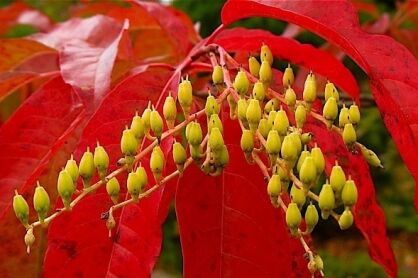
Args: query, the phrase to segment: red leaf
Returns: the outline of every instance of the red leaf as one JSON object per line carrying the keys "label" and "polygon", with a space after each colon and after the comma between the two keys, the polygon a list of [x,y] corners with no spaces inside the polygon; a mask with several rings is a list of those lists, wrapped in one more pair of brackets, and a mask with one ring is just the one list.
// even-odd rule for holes
{"label": "red leaf", "polygon": [[83,20],[79,19],[73,19],[59,25],[50,32],[46,34],[39,34],[32,36],[32,38],[52,47],[59,49],[60,59],[60,65],[62,76],[67,83],[83,90],[94,90],[95,99],[97,103],[110,87],[112,70],[118,49],[118,45],[124,29],[128,29],[128,23],[120,24],[116,23],[113,19],[100,15]]}
{"label": "red leaf", "polygon": [[84,110],[80,100],[70,86],[66,85],[61,78],[55,78],[46,84],[39,91],[26,101],[4,125],[0,128],[0,183],[2,184],[0,198],[0,218],[4,215],[6,208],[10,206],[13,195],[13,190],[17,188],[19,192],[24,192],[34,184],[37,178],[42,172],[44,168],[55,153],[65,142],[67,137],[74,129],[82,118]]}
{"label": "red leaf", "polygon": [[282,210],[273,208],[266,192],[266,184],[258,167],[247,163],[239,146],[240,131],[238,123],[229,119],[228,112],[224,113],[223,119],[225,135],[225,142],[228,148],[231,160],[221,176],[216,178],[206,175],[196,166],[191,166],[179,181],[176,196],[176,209],[179,225],[184,262],[183,271],[184,277],[200,277],[204,272],[204,277],[310,277],[303,257],[304,251],[299,241],[290,237],[285,222]]}
{"label": "red leaf", "polygon": [[369,252],[371,257],[385,268],[386,272],[392,277],[396,277],[397,273],[397,267],[393,252],[386,231],[385,217],[383,212],[376,201],[374,186],[373,181],[370,175],[368,165],[360,153],[356,154],[351,153],[344,144],[340,135],[326,129],[323,123],[310,121],[304,127],[304,131],[312,132],[316,141],[326,157],[326,173],[329,176],[332,167],[337,159],[347,175],[351,175],[357,186],[359,194],[358,200],[354,208],[355,218],[355,224],[369,244]]}
{"label": "red leaf", "polygon": [[[301,4],[297,1],[244,1],[230,0],[225,5],[222,11],[222,20],[225,25],[242,18],[253,16],[259,16],[270,17],[291,22],[297,24],[322,36],[337,45],[351,57],[369,76],[372,82],[373,92],[385,123],[397,146],[404,161],[417,183],[418,179],[418,163],[416,163],[418,138],[417,118],[413,116],[411,108],[418,106],[418,82],[416,78],[418,74],[418,63],[408,50],[391,38],[386,36],[369,34],[360,29],[355,9],[349,1],[340,1],[324,8],[322,1],[313,1]],[[415,205],[418,211],[418,190],[415,190]],[[382,99],[389,99],[393,107],[387,107]]]}
{"label": "red leaf", "polygon": [[315,72],[327,77],[330,80],[339,86],[358,102],[359,98],[359,89],[356,81],[351,73],[338,59],[324,51],[317,49],[310,45],[306,44],[302,44],[290,38],[276,36],[267,31],[261,30],[252,30],[241,28],[232,28],[234,29],[224,30],[215,38],[214,42],[222,46],[227,50],[233,52],[238,50],[243,51],[255,52],[259,51],[262,42],[267,43],[275,56],[289,61],[292,63],[311,69]]}
{"label": "red leaf", "polygon": [[[81,201],[71,213],[58,217],[52,224],[48,235],[51,242],[48,249],[45,260],[45,277],[55,277],[59,275],[66,275],[70,277],[78,273],[87,276],[131,277],[133,275],[140,277],[145,277],[149,275],[159,254],[161,243],[161,221],[166,217],[161,217],[161,211],[166,205],[161,203],[165,189],[160,189],[138,205],[131,205],[123,209],[117,220],[119,226],[115,228],[116,234],[112,239],[108,238],[105,222],[100,219],[100,214],[108,210],[111,204],[102,187],[99,192]],[[111,170],[115,169],[117,159],[121,158],[120,145],[120,137],[125,125],[129,123],[136,110],[141,113],[150,100],[155,104],[165,85],[172,75],[172,71],[165,69],[143,67],[143,71],[128,78],[112,90],[104,100],[85,128],[76,151],[77,159],[84,152],[87,146],[93,147],[97,139],[105,147],[111,158]],[[124,176],[119,180],[125,192]],[[170,140],[166,140],[167,144],[171,147]],[[149,172],[150,184],[153,179]],[[147,162],[143,161],[143,165],[147,166]],[[168,206],[169,200],[164,200]]]}

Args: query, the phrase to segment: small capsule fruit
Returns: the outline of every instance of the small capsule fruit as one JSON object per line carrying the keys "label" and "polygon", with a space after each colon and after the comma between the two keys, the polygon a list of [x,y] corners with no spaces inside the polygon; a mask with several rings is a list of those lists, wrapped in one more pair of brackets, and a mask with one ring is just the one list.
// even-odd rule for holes
{"label": "small capsule fruit", "polygon": [[311,153],[306,149],[306,145],[305,147],[305,150],[301,152],[301,153],[298,160],[296,167],[297,172],[300,173],[300,170],[303,163],[306,158],[307,157],[311,155]]}
{"label": "small capsule fruit", "polygon": [[302,163],[299,175],[301,182],[307,187],[305,188],[310,188],[316,182],[317,176],[317,170],[314,159],[311,153],[311,156],[305,158],[304,162]]}
{"label": "small capsule fruit", "polygon": [[352,213],[349,209],[345,209],[343,213],[341,215],[338,221],[339,225],[341,229],[341,230],[345,230],[351,227],[354,221],[354,218]]}
{"label": "small capsule fruit", "polygon": [[259,76],[260,63],[258,61],[254,56],[250,56],[248,60],[249,67],[250,73],[254,76],[258,78]]}
{"label": "small capsule fruit", "polygon": [[248,105],[248,104],[247,100],[243,99],[239,99],[238,102],[237,108],[237,112],[239,120],[243,122],[247,122],[246,116]]}
{"label": "small capsule fruit", "polygon": [[91,178],[93,177],[95,170],[94,159],[93,154],[87,147],[86,153],[85,151],[80,161],[79,170],[79,174],[82,178],[83,180],[83,184],[85,188],[89,186],[90,184]]}
{"label": "small capsule fruit", "polygon": [[305,107],[302,105],[298,105],[296,109],[295,114],[296,124],[297,128],[302,128],[306,121],[307,112]]}
{"label": "small capsule fruit", "polygon": [[212,80],[215,85],[223,84],[224,80],[223,79],[223,70],[221,66],[220,65],[216,65],[213,69],[212,76]]}
{"label": "small capsule fruit", "polygon": [[244,129],[241,137],[240,144],[241,148],[245,154],[246,152],[247,154],[252,152],[254,148],[254,137],[253,133],[249,130]]}
{"label": "small capsule fruit", "polygon": [[135,155],[138,147],[138,141],[137,141],[133,132],[131,129],[126,128],[123,132],[121,139],[121,149],[122,153],[126,156],[131,156]]}
{"label": "small capsule fruit", "polygon": [[185,149],[181,143],[177,142],[176,141],[173,145],[173,161],[174,161],[179,172],[182,173],[184,168],[184,163],[186,162],[187,158],[186,150]]}
{"label": "small capsule fruit", "polygon": [[130,172],[127,179],[127,188],[128,192],[134,200],[138,200],[139,195],[141,192],[141,188],[140,184],[139,177],[135,172]]}
{"label": "small capsule fruit", "polygon": [[260,59],[262,62],[265,61],[271,66],[273,62],[273,57],[272,53],[270,49],[267,45],[263,43],[261,47],[260,54]]}
{"label": "small capsule fruit", "polygon": [[223,132],[223,128],[222,121],[220,119],[218,114],[212,114],[208,122],[208,130],[209,134],[214,127],[218,128],[221,132],[222,134]]}
{"label": "small capsule fruit", "polygon": [[297,150],[297,151],[298,156],[301,152],[302,150],[301,133],[300,135],[299,131],[294,131],[288,135],[292,140],[294,145],[295,146]]}
{"label": "small capsule fruit", "polygon": [[313,134],[309,132],[307,133],[305,133],[301,134],[301,141],[303,145],[305,145],[309,143],[312,140]]}
{"label": "small capsule fruit", "polygon": [[150,116],[150,127],[154,134],[158,139],[161,139],[161,137],[163,130],[163,120],[161,116],[157,110],[152,110]]}
{"label": "small capsule fruit", "polygon": [[290,64],[288,64],[287,68],[285,70],[283,75],[282,82],[284,87],[288,87],[292,85],[294,82],[294,75],[293,70],[290,66]]}
{"label": "small capsule fruit", "polygon": [[319,215],[317,210],[315,206],[311,202],[307,207],[306,211],[305,212],[305,222],[307,227],[307,231],[309,232],[313,232],[312,231],[318,222],[319,219]]}
{"label": "small capsule fruit", "polygon": [[58,192],[63,201],[64,205],[67,209],[70,208],[71,197],[73,194],[76,188],[72,179],[70,175],[66,170],[61,170],[58,177],[57,186]]}
{"label": "small capsule fruit", "polygon": [[205,108],[205,112],[208,118],[210,118],[210,116],[214,114],[218,114],[220,110],[219,104],[217,102],[215,98],[215,97],[210,94],[209,95],[206,100]]}
{"label": "small capsule fruit", "polygon": [[245,72],[243,68],[240,68],[240,69],[237,74],[233,83],[233,86],[235,90],[241,97],[242,98],[247,94],[249,87],[250,83]]}
{"label": "small capsule fruit", "polygon": [[[174,98],[170,95],[166,97],[163,107],[163,115],[166,121],[168,128],[171,129],[174,127],[175,122],[177,115],[177,109],[176,104]],[[132,125],[131,128],[132,130]]]}
{"label": "small capsule fruit", "polygon": [[344,185],[343,189],[342,190],[341,198],[343,202],[343,203],[346,207],[350,207],[354,205],[357,202],[358,194],[357,188],[354,182],[351,178],[349,178]]}
{"label": "small capsule fruit", "polygon": [[138,176],[139,179],[138,179],[140,187],[141,192],[143,192],[148,182],[148,177],[145,168],[141,166],[138,166],[135,172]]}
{"label": "small capsule fruit", "polygon": [[259,102],[263,102],[263,101],[265,97],[265,89],[263,83],[259,81],[255,82],[257,83],[254,83],[252,94],[254,99],[258,100]]}
{"label": "small capsule fruit", "polygon": [[272,127],[269,123],[267,119],[263,118],[262,118],[259,123],[258,130],[265,140],[266,139],[267,139],[268,134],[272,128]]}
{"label": "small capsule fruit", "polygon": [[142,139],[145,135],[146,130],[145,126],[144,121],[141,116],[139,116],[136,114],[133,118],[131,124],[130,129],[133,133],[136,139],[138,140],[142,140]]}
{"label": "small capsule fruit", "polygon": [[271,201],[274,206],[278,206],[278,196],[280,195],[281,191],[281,185],[280,176],[276,174],[274,175],[272,175],[267,186],[267,192],[270,197]]}
{"label": "small capsule fruit", "polygon": [[254,134],[256,130],[257,130],[259,122],[262,116],[262,113],[260,105],[258,100],[256,99],[250,99],[249,104],[247,108],[246,114],[246,118],[249,124],[250,129]]}
{"label": "small capsule fruit", "polygon": [[102,180],[105,178],[106,174],[109,164],[109,157],[105,149],[97,143],[97,145],[94,152],[94,164],[96,168],[98,171],[99,175]]}
{"label": "small capsule fruit", "polygon": [[44,188],[40,184],[38,180],[36,189],[35,190],[33,198],[33,204],[36,212],[37,212],[40,222],[43,223],[45,218],[47,217],[48,212],[50,208],[50,199],[48,194]]}
{"label": "small capsule fruit", "polygon": [[151,172],[152,172],[156,181],[158,181],[160,180],[164,165],[164,155],[160,147],[159,146],[155,146],[151,154],[150,165]]}
{"label": "small capsule fruit", "polygon": [[299,208],[302,208],[306,201],[306,198],[304,190],[301,187],[300,189],[294,184],[293,184],[290,191],[291,200],[298,205]]}
{"label": "small capsule fruit", "polygon": [[145,108],[142,114],[142,118],[145,129],[145,133],[149,133],[148,132],[150,128],[150,116],[152,109],[151,111],[151,107],[150,109],[151,104],[149,101],[148,106],[146,109]]}
{"label": "small capsule fruit", "polygon": [[197,146],[190,145],[190,155],[194,161],[199,162],[203,155],[203,150],[201,145],[195,145]]}
{"label": "small capsule fruit", "polygon": [[209,136],[208,142],[209,148],[210,146],[211,151],[216,152],[221,151],[224,144],[224,140],[223,139],[222,134],[218,128],[213,128]]}
{"label": "small capsule fruit", "polygon": [[200,124],[197,122],[191,122],[191,124],[188,133],[186,130],[186,136],[189,144],[193,146],[196,146],[201,144],[202,140],[202,130]]}
{"label": "small capsule fruit", "polygon": [[355,126],[359,123],[360,119],[360,112],[358,106],[356,104],[352,104],[349,109],[349,119],[351,123]]}
{"label": "small capsule fruit", "polygon": [[186,117],[189,115],[193,97],[192,92],[192,87],[191,83],[188,79],[188,77],[186,77],[186,79],[181,82],[178,87],[178,100],[181,106]]}
{"label": "small capsule fruit", "polygon": [[272,80],[273,75],[272,71],[271,66],[267,61],[263,61],[261,64],[260,70],[259,73],[259,79],[263,84],[266,87],[268,87]]}
{"label": "small capsule fruit", "polygon": [[281,156],[284,160],[289,161],[296,161],[298,157],[298,152],[297,148],[294,143],[290,135],[286,135],[288,136],[285,136],[281,145]]}
{"label": "small capsule fruit", "polygon": [[272,129],[275,121],[275,119],[277,115],[277,111],[273,110],[269,112],[268,115],[268,119],[267,117],[268,122],[271,127]]}
{"label": "small capsule fruit", "polygon": [[317,93],[317,88],[315,75],[312,73],[308,74],[308,75],[304,85],[303,96],[303,100],[309,104],[313,103],[316,99]]}
{"label": "small capsule fruit", "polygon": [[302,218],[300,211],[296,203],[292,202],[291,203],[290,202],[286,211],[286,222],[289,228],[291,229],[293,235],[297,230],[299,225],[300,225]]}
{"label": "small capsule fruit", "polygon": [[279,107],[279,100],[277,98],[273,98],[269,100],[264,107],[264,111],[267,115],[268,114],[272,111],[274,111],[278,109]]}
{"label": "small capsule fruit", "polygon": [[346,177],[344,172],[341,166],[339,166],[337,162],[336,163],[332,168],[330,175],[330,184],[334,192],[341,192],[346,182]]}
{"label": "small capsule fruit", "polygon": [[294,90],[290,87],[288,87],[285,92],[285,101],[288,106],[293,110],[296,104],[296,94]]}
{"label": "small capsule fruit", "polygon": [[268,135],[266,142],[266,150],[269,155],[270,159],[271,165],[274,165],[276,162],[277,157],[281,149],[281,141],[279,136],[276,130],[271,130]]}
{"label": "small capsule fruit", "polygon": [[379,158],[376,154],[376,153],[371,150],[366,148],[364,145],[360,144],[358,144],[360,147],[361,152],[363,156],[370,166],[384,168]]}
{"label": "small capsule fruit", "polygon": [[76,162],[73,158],[73,155],[71,155],[71,158],[66,162],[65,169],[70,175],[74,183],[76,183],[78,179],[79,175],[79,170]]}
{"label": "small capsule fruit", "polygon": [[15,195],[13,199],[13,208],[16,216],[21,222],[24,226],[27,226],[28,224],[29,211],[29,207],[26,201],[23,197],[23,196],[18,194],[17,190],[15,190]]}
{"label": "small capsule fruit", "polygon": [[311,155],[315,163],[317,171],[317,174],[318,176],[324,171],[325,167],[325,159],[321,149],[315,144],[314,148],[312,148],[311,153]]}
{"label": "small capsule fruit", "polygon": [[343,103],[343,106],[341,110],[340,109],[339,118],[339,127],[342,128],[347,124],[350,123],[349,114],[349,109]]}
{"label": "small capsule fruit", "polygon": [[327,101],[330,97],[334,97],[337,103],[339,100],[339,95],[338,91],[334,85],[334,84],[328,81],[325,87],[325,101]]}
{"label": "small capsule fruit", "polygon": [[335,199],[334,192],[330,184],[324,184],[320,192],[319,197],[319,201],[318,203],[321,210],[323,220],[328,218],[331,211],[335,206]]}
{"label": "small capsule fruit", "polygon": [[334,97],[330,97],[326,102],[323,108],[323,115],[326,120],[327,120],[328,124],[328,128],[331,128],[334,120],[337,118],[338,114],[338,106],[335,98]]}
{"label": "small capsule fruit", "polygon": [[106,190],[108,194],[115,205],[117,203],[119,198],[120,186],[119,182],[116,177],[112,177],[106,184]]}
{"label": "small capsule fruit", "polygon": [[274,121],[273,129],[277,131],[280,136],[285,136],[287,133],[289,126],[289,121],[285,111],[282,109],[280,109],[277,113],[275,118]]}
{"label": "small capsule fruit", "polygon": [[343,139],[344,143],[348,146],[352,146],[357,140],[357,137],[356,132],[352,124],[351,123],[344,125],[343,134]]}

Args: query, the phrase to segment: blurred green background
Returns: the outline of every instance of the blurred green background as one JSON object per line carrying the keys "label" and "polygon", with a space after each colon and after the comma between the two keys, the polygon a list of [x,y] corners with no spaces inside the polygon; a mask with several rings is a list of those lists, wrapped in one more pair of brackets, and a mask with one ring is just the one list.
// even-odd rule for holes
{"label": "blurred green background", "polygon": [[[418,277],[418,219],[413,204],[414,181],[404,165],[392,140],[387,131],[371,97],[366,74],[348,58],[344,58],[344,63],[354,74],[361,86],[362,98],[369,100],[364,102],[361,110],[362,120],[359,129],[359,141],[374,150],[382,159],[385,169],[371,169],[376,189],[378,202],[382,207],[386,216],[388,230],[399,266],[399,277]],[[329,277],[385,277],[383,270],[368,258],[366,242],[355,228],[342,233],[332,221],[321,221],[313,234],[315,245],[324,260],[326,273],[333,273]],[[181,250],[175,213],[173,207],[164,226],[163,250],[157,265],[158,277],[181,277],[182,267]],[[224,1],[214,0],[209,1],[199,0],[192,1],[184,0],[174,0],[173,5],[188,14],[196,24],[202,37],[209,35],[220,23],[220,11]],[[79,2],[75,0],[54,1],[50,0],[25,0],[27,4],[42,11],[58,22],[64,20],[68,17],[68,8]],[[363,11],[359,13],[360,22],[364,25],[373,24],[384,12],[392,18],[397,17],[400,3],[393,1],[354,1],[358,3],[369,3],[377,7],[377,16]],[[255,18],[239,22],[240,26],[266,29],[276,34],[281,34],[286,27],[286,23],[262,18]],[[18,25],[10,29],[5,36],[10,37],[21,37],[38,31],[32,27],[25,25]],[[0,110],[0,116],[3,121],[17,108],[13,95],[2,103]],[[323,44],[324,40],[309,32],[304,31],[296,37],[299,41],[319,46]],[[414,21],[405,20],[405,26],[410,29],[417,30]],[[12,0],[0,0],[0,7],[9,5]],[[277,66],[282,69],[286,63],[278,62]]]}

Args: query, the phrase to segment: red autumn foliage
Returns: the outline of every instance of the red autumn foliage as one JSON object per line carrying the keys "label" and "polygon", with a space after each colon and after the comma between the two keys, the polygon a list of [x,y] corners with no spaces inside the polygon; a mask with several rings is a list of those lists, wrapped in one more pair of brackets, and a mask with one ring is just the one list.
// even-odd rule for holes
{"label": "red autumn foliage", "polygon": [[[222,29],[239,19],[255,16],[270,17],[290,22],[320,35],[349,55],[369,76],[374,98],[406,164],[414,177],[418,179],[416,111],[418,99],[418,63],[404,47],[389,37],[367,33],[358,26],[356,11],[349,0],[325,7],[317,1],[302,4],[298,1],[247,1],[229,0],[222,10],[223,26],[209,38],[201,40],[188,17],[176,10],[154,3],[130,2],[128,8],[109,4],[86,4],[72,11],[74,18],[60,24],[51,24],[45,15],[32,22],[43,32],[24,39],[2,40],[0,44],[0,101],[18,89],[41,80],[45,83],[26,99],[15,113],[0,128],[0,213],[2,250],[0,272],[2,277],[38,276],[36,266],[44,255],[44,277],[104,276],[115,277],[147,277],[153,269],[161,249],[161,227],[171,202],[175,201],[184,259],[184,276],[195,277],[205,273],[205,277],[270,277],[274,275],[290,277],[309,277],[300,242],[290,237],[285,224],[283,211],[272,208],[259,167],[246,163],[239,146],[239,126],[228,118],[228,110],[222,109],[225,137],[231,160],[219,178],[207,177],[195,165],[186,170],[184,176],[172,181],[138,204],[127,206],[115,215],[117,226],[111,240],[100,215],[112,205],[103,188],[79,202],[72,212],[63,214],[53,221],[48,231],[41,230],[37,235],[36,255],[26,256],[22,240],[23,232],[11,209],[14,188],[29,200],[33,194],[35,181],[39,179],[56,202],[56,174],[72,153],[79,159],[88,145],[92,149],[98,140],[109,153],[113,171],[121,155],[119,143],[121,133],[136,111],[141,113],[150,100],[161,111],[162,102],[169,92],[176,96],[176,88],[182,75],[208,71],[208,57],[195,59],[209,47],[220,46],[231,52],[255,52],[263,41],[270,45],[275,56],[312,70],[330,79],[357,102],[359,95],[358,85],[349,70],[332,54],[286,37],[275,36],[263,30]],[[384,216],[375,199],[374,186],[363,158],[348,151],[339,137],[312,119],[304,130],[314,132],[317,142],[327,157],[327,173],[335,159],[343,157],[342,166],[352,175],[359,187],[359,200],[355,208],[356,225],[368,242],[371,257],[385,268],[389,276],[396,277],[397,267],[386,233]],[[26,6],[16,4],[0,13],[4,28],[21,20],[27,23],[33,21]],[[162,144],[168,158],[166,172],[174,169],[169,152],[174,137],[170,136]],[[75,16],[95,15],[85,20]],[[207,80],[199,81],[206,87]],[[202,105],[196,100],[195,107]]]}

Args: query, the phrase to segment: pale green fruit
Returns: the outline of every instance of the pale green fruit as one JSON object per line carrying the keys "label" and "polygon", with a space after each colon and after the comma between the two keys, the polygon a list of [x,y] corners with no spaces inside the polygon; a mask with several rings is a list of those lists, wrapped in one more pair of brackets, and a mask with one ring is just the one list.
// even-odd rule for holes
{"label": "pale green fruit", "polygon": [[340,217],[338,221],[339,225],[341,229],[341,230],[345,230],[351,227],[354,221],[354,218],[352,213],[349,209],[345,209],[341,216]]}

